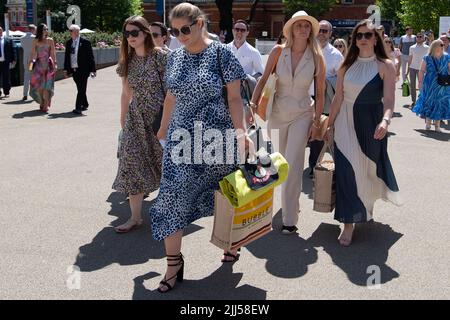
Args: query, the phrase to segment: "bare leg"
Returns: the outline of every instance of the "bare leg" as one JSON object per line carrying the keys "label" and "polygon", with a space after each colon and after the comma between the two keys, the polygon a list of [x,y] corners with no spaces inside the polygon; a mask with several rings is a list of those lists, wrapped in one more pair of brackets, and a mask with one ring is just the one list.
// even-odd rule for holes
{"label": "bare leg", "polygon": [[49,106],[49,94],[48,90],[43,90],[43,94],[44,108],[46,110],[48,110]]}
{"label": "bare leg", "polygon": [[344,246],[348,246],[351,244],[352,240],[353,233],[354,229],[354,224],[344,224],[344,228],[339,238],[339,240],[340,244]]}
{"label": "bare leg", "polygon": [[45,105],[43,89],[38,89],[38,93],[40,98],[40,109],[44,111],[45,111]]}
{"label": "bare leg", "polygon": [[435,131],[437,132],[441,132],[440,126],[441,122],[441,120],[436,120],[435,123]]}
{"label": "bare leg", "polygon": [[426,130],[430,130],[431,128],[431,119],[427,118],[426,119]]}
{"label": "bare leg", "polygon": [[141,213],[143,198],[144,193],[139,193],[141,194],[131,195],[129,196],[129,200],[131,212],[131,218],[125,223],[115,228],[116,232],[124,233],[129,231],[133,228],[135,227],[139,227],[142,223],[142,217]]}
{"label": "bare leg", "polygon": [[[165,247],[167,256],[177,256],[180,254],[181,248],[183,231],[181,230],[174,233],[168,237],[164,239]],[[182,266],[182,264],[174,266],[167,266],[166,273],[163,280],[168,282],[172,288],[174,285],[177,277],[174,277]],[[165,285],[160,283],[159,290],[165,292],[170,289]],[[169,264],[177,264],[173,262],[173,261]]]}

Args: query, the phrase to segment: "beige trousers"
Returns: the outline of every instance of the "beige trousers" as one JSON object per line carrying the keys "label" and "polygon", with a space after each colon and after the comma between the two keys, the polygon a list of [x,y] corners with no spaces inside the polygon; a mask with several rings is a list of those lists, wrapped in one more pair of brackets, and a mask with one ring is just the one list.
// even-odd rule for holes
{"label": "beige trousers", "polygon": [[[288,226],[293,226],[297,224],[299,215],[299,200],[302,187],[302,181],[305,158],[305,151],[309,136],[309,132],[313,119],[313,108],[302,109],[295,113],[289,112],[284,113],[274,108],[271,116],[268,121],[268,128],[271,133],[272,142],[275,150],[279,152],[285,157],[289,164],[289,172],[287,180],[282,186],[281,194],[282,215],[283,225]],[[276,136],[276,131],[278,134],[278,140]]]}

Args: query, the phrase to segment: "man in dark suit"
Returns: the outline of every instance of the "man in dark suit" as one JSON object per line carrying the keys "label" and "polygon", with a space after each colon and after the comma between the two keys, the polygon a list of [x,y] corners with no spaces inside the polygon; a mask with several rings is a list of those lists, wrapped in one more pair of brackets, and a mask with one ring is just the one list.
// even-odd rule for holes
{"label": "man in dark suit", "polygon": [[[3,90],[5,95],[5,99],[9,97],[11,87],[10,74],[10,65],[16,63],[16,60],[14,52],[12,40],[6,38],[3,34],[3,30],[0,26],[0,77],[2,80],[3,86]],[[1,97],[1,90],[0,95]]]}
{"label": "man in dark suit", "polygon": [[88,80],[89,76],[96,77],[96,67],[91,43],[87,40],[80,37],[80,27],[77,25],[72,25],[69,29],[72,38],[66,43],[64,70],[65,78],[72,75],[78,91],[77,95],[75,108],[73,112],[81,115],[82,111],[86,111],[88,109],[89,105],[86,94]]}

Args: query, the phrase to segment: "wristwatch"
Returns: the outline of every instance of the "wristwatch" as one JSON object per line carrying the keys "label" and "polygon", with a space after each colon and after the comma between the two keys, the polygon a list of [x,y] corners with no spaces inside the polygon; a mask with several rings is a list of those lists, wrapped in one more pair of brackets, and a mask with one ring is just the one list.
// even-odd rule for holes
{"label": "wristwatch", "polygon": [[249,102],[251,103],[249,104],[252,109],[255,109],[259,106],[253,102]]}
{"label": "wristwatch", "polygon": [[386,121],[389,126],[391,122],[390,118],[386,117],[385,117],[382,119]]}

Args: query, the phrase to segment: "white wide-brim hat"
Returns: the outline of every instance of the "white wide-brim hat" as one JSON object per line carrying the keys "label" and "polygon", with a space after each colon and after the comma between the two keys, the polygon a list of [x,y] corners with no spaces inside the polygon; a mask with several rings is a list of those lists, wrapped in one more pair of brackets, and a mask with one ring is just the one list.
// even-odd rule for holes
{"label": "white wide-brim hat", "polygon": [[286,39],[291,31],[291,28],[294,23],[300,20],[305,20],[310,22],[312,26],[312,31],[314,36],[317,36],[319,32],[319,22],[314,17],[310,16],[304,11],[298,11],[287,21],[283,28],[283,33]]}

